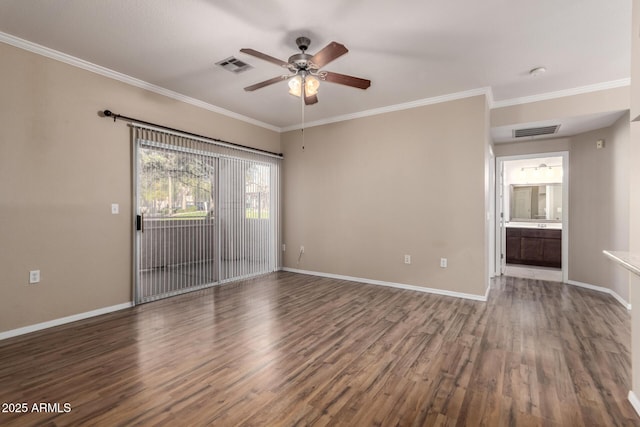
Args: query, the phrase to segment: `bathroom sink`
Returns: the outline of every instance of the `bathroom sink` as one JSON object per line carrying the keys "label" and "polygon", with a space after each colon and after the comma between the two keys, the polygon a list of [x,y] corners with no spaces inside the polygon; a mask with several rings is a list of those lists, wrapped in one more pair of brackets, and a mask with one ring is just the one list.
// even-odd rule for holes
{"label": "bathroom sink", "polygon": [[529,222],[506,222],[504,227],[515,228],[531,228],[554,229],[562,229],[562,223],[558,222],[547,222],[543,223]]}

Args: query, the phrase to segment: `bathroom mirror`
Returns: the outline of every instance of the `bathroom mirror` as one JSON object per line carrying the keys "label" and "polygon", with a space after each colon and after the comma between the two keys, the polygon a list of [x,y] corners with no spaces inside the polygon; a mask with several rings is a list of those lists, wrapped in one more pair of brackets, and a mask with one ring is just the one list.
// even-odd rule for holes
{"label": "bathroom mirror", "polygon": [[554,184],[534,184],[520,185],[512,184],[510,194],[510,221],[539,221],[562,222],[562,183],[556,183]]}

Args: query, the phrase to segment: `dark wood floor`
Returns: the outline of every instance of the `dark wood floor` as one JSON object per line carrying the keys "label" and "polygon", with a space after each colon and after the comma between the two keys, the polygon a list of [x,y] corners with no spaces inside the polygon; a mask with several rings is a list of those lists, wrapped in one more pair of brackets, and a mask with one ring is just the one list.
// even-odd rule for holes
{"label": "dark wood floor", "polygon": [[494,283],[487,303],[282,272],[185,295],[0,342],[0,402],[11,403],[49,403],[70,404],[70,413],[0,414],[0,425],[164,425],[267,426],[312,425],[323,426],[468,425],[473,426],[540,425],[559,426],[596,425],[607,426],[640,425],[640,420],[626,399],[630,384],[630,317],[624,308],[607,295],[557,283],[503,277]]}

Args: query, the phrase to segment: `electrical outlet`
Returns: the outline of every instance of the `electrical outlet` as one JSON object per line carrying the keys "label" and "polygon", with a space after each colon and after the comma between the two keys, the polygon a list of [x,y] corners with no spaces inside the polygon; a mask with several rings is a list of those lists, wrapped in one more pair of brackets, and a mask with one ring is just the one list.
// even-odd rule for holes
{"label": "electrical outlet", "polygon": [[407,264],[411,264],[411,255],[404,255],[404,263]]}
{"label": "electrical outlet", "polygon": [[31,284],[35,284],[40,282],[40,270],[33,270],[29,272],[29,283]]}
{"label": "electrical outlet", "polygon": [[282,244],[282,251],[285,252],[286,250],[286,245],[284,244]]}
{"label": "electrical outlet", "polygon": [[441,258],[440,263],[440,267],[443,268],[447,268],[447,258]]}

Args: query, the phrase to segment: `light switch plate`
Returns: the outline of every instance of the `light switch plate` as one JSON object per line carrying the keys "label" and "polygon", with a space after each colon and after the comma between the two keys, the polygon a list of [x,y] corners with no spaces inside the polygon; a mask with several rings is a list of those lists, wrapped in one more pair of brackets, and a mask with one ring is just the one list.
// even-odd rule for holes
{"label": "light switch plate", "polygon": [[33,270],[29,272],[29,283],[31,284],[35,284],[40,282],[40,270]]}
{"label": "light switch plate", "polygon": [[119,204],[115,203],[114,202],[111,206],[111,213],[114,214],[119,214]]}

